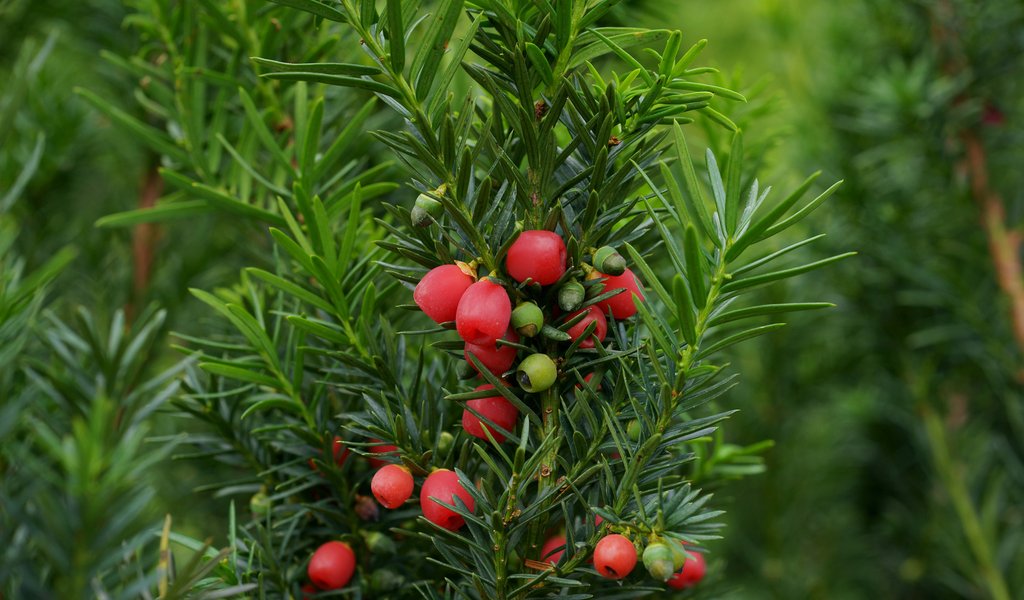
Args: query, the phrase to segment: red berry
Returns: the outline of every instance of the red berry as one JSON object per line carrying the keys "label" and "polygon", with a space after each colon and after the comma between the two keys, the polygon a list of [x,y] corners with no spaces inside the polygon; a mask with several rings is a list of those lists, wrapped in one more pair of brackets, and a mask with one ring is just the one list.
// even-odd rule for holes
{"label": "red berry", "polygon": [[[380,454],[387,454],[397,452],[397,447],[393,445],[385,445],[381,444],[372,446],[368,449],[371,453]],[[392,464],[386,458],[369,457],[368,461],[373,468],[378,469],[388,464]],[[378,439],[372,439],[369,441],[378,443],[382,441]]]}
{"label": "red berry", "polygon": [[433,320],[438,323],[455,320],[458,305],[463,295],[474,282],[473,278],[465,273],[457,266],[453,264],[445,264],[430,270],[420,281],[415,288],[413,296],[415,303]]}
{"label": "red berry", "polygon": [[687,559],[680,571],[676,572],[666,583],[671,587],[678,590],[685,589],[694,586],[702,580],[706,572],[706,563],[702,554],[696,552],[686,551]]}
{"label": "red berry", "polygon": [[[599,341],[603,341],[607,333],[607,320],[601,309],[594,305],[570,314],[568,321],[581,313],[586,312],[586,316],[570,328],[567,333],[570,337],[574,341],[583,335],[584,331],[591,322],[596,322],[596,327],[593,332],[597,337]],[[593,348],[595,344],[592,336],[580,343],[580,348]]]}
{"label": "red berry", "polygon": [[618,534],[611,534],[601,539],[597,544],[594,551],[594,562],[595,568],[599,574],[606,578],[613,579],[621,579],[627,576],[634,568],[638,559],[636,548],[625,536]]}
{"label": "red berry", "polygon": [[645,298],[638,279],[630,269],[626,268],[624,272],[619,276],[602,275],[602,279],[605,286],[603,293],[609,292],[621,289],[624,291],[597,303],[603,313],[610,309],[614,318],[618,320],[624,319],[634,315],[637,309],[633,301],[634,293],[642,302]]}
{"label": "red berry", "polygon": [[348,544],[338,541],[330,541],[320,546],[314,553],[309,563],[307,572],[310,579],[315,586],[322,590],[332,590],[344,587],[351,579],[354,573],[356,564],[355,554]]}
{"label": "red berry", "polygon": [[[472,436],[487,440],[485,429],[489,431],[497,443],[501,443],[506,439],[504,435],[482,422],[480,418],[468,409],[474,410],[488,419],[496,425],[508,431],[513,431],[516,425],[519,413],[518,409],[501,394],[467,401],[462,417],[462,424],[465,431]],[[486,384],[476,387],[475,391],[494,389],[493,385]]]}
{"label": "red berry", "polygon": [[385,465],[376,472],[371,481],[371,490],[375,498],[386,508],[395,509],[402,505],[412,494],[414,486],[414,480],[409,470],[402,466],[396,465]]}
{"label": "red berry", "polygon": [[566,271],[567,252],[565,244],[561,237],[554,232],[543,230],[523,231],[509,248],[506,259],[506,270],[513,279],[521,283],[529,278],[543,286],[552,284],[559,280]]}
{"label": "red berry", "polygon": [[557,564],[563,555],[565,550],[566,539],[564,535],[559,535],[551,536],[543,545],[541,551],[541,560],[549,563],[553,565]]}
{"label": "red berry", "polygon": [[339,467],[343,465],[351,452],[345,447],[341,438],[336,435],[333,440],[333,454],[335,462]]}
{"label": "red berry", "polygon": [[508,295],[502,286],[488,279],[481,279],[467,289],[459,302],[455,318],[458,334],[466,342],[481,345],[493,343],[507,332],[511,316],[511,302]]}
{"label": "red berry", "polygon": [[471,512],[474,508],[474,501],[471,495],[462,485],[456,473],[446,469],[440,469],[430,474],[425,480],[421,489],[420,499],[421,509],[425,518],[429,521],[439,526],[454,531],[464,526],[464,518],[453,510],[436,502],[431,497],[446,504],[456,505],[455,497],[458,496]]}
{"label": "red berry", "polygon": [[[464,356],[466,360],[474,369],[478,370],[469,357],[471,353],[493,374],[499,376],[510,369],[515,360],[517,352],[515,347],[496,343],[476,344],[466,342],[464,352]],[[518,342],[520,338],[510,327],[503,339],[513,342]]]}

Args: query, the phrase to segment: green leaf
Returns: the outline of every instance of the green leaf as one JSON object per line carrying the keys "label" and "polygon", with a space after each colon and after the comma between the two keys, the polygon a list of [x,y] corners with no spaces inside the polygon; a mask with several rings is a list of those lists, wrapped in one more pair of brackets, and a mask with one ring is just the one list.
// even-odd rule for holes
{"label": "green leaf", "polygon": [[696,323],[694,312],[695,306],[689,288],[681,275],[677,273],[673,279],[673,293],[675,300],[676,314],[680,327],[681,332],[688,345],[694,346],[697,340]]}
{"label": "green leaf", "polygon": [[637,70],[639,74],[650,87],[655,86],[655,80],[645,67],[631,55],[624,50],[617,42],[603,35],[599,29],[592,29],[588,32],[596,37],[624,62]]}
{"label": "green leaf", "polygon": [[287,280],[262,269],[251,267],[245,269],[246,273],[258,278],[290,295],[330,314],[333,312],[333,307],[321,297],[303,286]]}
{"label": "green leaf", "polygon": [[125,112],[88,90],[75,87],[74,92],[82,97],[91,105],[116,123],[129,130],[137,137],[156,151],[180,163],[189,163],[189,157],[185,150],[174,142],[168,135],[146,124]]}
{"label": "green leaf", "polygon": [[414,58],[410,74],[415,84],[415,91],[418,99],[424,99],[429,92],[436,76],[441,61],[462,11],[464,0],[443,0],[437,7],[430,24],[424,37],[424,41]]}
{"label": "green leaf", "polygon": [[526,52],[531,62],[541,77],[543,82],[549,86],[555,78],[547,58],[539,47],[527,41],[526,46]]}
{"label": "green leaf", "polygon": [[[569,68],[573,69],[612,51],[616,48],[625,54],[624,49],[636,46],[650,46],[667,38],[671,35],[671,30],[652,30],[640,28],[600,28],[600,30],[592,29],[580,35],[577,39],[576,46],[569,61]],[[630,57],[631,64],[640,64]],[[653,85],[653,78],[648,84]]]}
{"label": "green leaf", "polygon": [[404,42],[405,34],[402,11],[402,0],[386,0],[388,45],[388,49],[390,56],[391,67],[395,73],[402,74],[405,64],[405,54],[406,52]]}
{"label": "green leaf", "polygon": [[812,212],[833,194],[844,181],[840,179],[821,194],[798,211],[786,219],[769,228],[762,234],[761,239],[766,239],[773,236],[800,221]]}
{"label": "green leaf", "polygon": [[262,208],[244,202],[233,197],[222,191],[205,184],[193,182],[190,188],[191,194],[206,201],[213,206],[217,208],[243,216],[279,226],[285,226],[285,221],[281,216]]}
{"label": "green leaf", "polygon": [[695,360],[700,360],[737,343],[777,330],[785,326],[785,323],[775,323],[745,330],[727,337],[703,349],[697,353]]}
{"label": "green leaf", "polygon": [[242,381],[245,381],[269,387],[274,389],[278,389],[280,384],[276,379],[259,372],[246,368],[213,362],[200,362],[199,367],[210,373]]}
{"label": "green leaf", "polygon": [[[677,90],[698,91],[711,92],[718,96],[741,102],[747,102],[745,96],[733,90],[719,86],[704,83],[676,80],[671,82],[666,86],[670,89]],[[735,126],[732,127],[735,131]]]}
{"label": "green leaf", "polygon": [[294,63],[284,62],[258,57],[251,57],[252,61],[272,72],[315,73],[330,75],[342,75],[355,77],[376,75],[380,75],[380,70],[376,67],[350,63]]}
{"label": "green leaf", "polygon": [[268,0],[271,2],[284,6],[298,9],[335,22],[346,23],[348,19],[346,14],[330,6],[314,0]]}
{"label": "green leaf", "polygon": [[735,279],[722,286],[722,292],[727,293],[741,290],[788,278],[819,268],[823,267],[843,259],[856,255],[856,252],[849,252],[800,266],[765,274]]}
{"label": "green leaf", "polygon": [[272,72],[263,74],[260,77],[279,80],[312,82],[349,88],[365,89],[377,93],[396,98],[400,96],[398,90],[387,84],[366,78],[311,72]]}
{"label": "green leaf", "polygon": [[[143,223],[160,222],[188,218],[193,218],[215,212],[214,208],[204,200],[196,200],[180,201],[168,200],[163,202],[158,202],[153,208],[136,209],[107,215],[98,219],[94,225],[103,228],[128,227]],[[180,196],[180,192],[173,195]]]}
{"label": "green leaf", "polygon": [[680,125],[676,123],[673,127],[675,149],[682,172],[685,189],[685,195],[680,193],[674,177],[666,166],[662,166],[664,176],[669,184],[669,194],[678,194],[684,201],[691,219],[697,226],[704,237],[712,240],[716,245],[720,245],[717,237],[714,233],[713,223],[707,209],[706,202],[701,184],[697,177],[695,168],[689,153],[688,147]]}
{"label": "green leaf", "polygon": [[726,169],[725,189],[726,193],[726,206],[724,226],[731,235],[736,229],[737,219],[739,212],[739,205],[741,194],[741,182],[743,155],[743,141],[741,132],[736,132],[733,136],[730,152]]}
{"label": "green leaf", "polygon": [[730,119],[725,115],[714,109],[709,106],[699,110],[706,115],[712,120],[734,132],[739,132],[740,128]]}
{"label": "green leaf", "polygon": [[704,267],[706,264],[703,252],[699,245],[696,232],[692,225],[686,225],[684,237],[684,256],[687,268],[686,273],[695,306],[699,309],[703,309],[706,303],[707,291],[705,284],[706,271]]}
{"label": "green leaf", "polygon": [[240,87],[237,91],[250,126],[260,141],[279,165],[283,167],[289,173],[293,172],[290,160],[283,152],[280,145],[275,139],[249,94],[245,89]]}
{"label": "green leaf", "polygon": [[729,311],[713,316],[708,323],[710,327],[742,319],[774,314],[829,308],[835,307],[835,304],[824,302],[815,302],[811,303],[796,303],[766,304]]}

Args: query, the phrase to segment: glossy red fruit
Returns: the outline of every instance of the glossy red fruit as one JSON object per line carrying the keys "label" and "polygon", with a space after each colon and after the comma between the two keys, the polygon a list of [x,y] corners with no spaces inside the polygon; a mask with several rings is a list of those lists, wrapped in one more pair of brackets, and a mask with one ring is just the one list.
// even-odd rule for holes
{"label": "glossy red fruit", "polygon": [[397,465],[385,465],[376,472],[371,481],[371,491],[380,504],[389,509],[395,509],[402,505],[412,494],[414,486],[413,477],[407,468]]}
{"label": "glossy red fruit", "polygon": [[[333,447],[333,457],[337,466],[340,467],[345,463],[350,453],[349,449],[344,446],[343,441],[339,436],[335,436],[332,443]],[[313,459],[309,459],[308,463],[314,471],[320,471]]]}
{"label": "glossy red fruit", "polygon": [[508,295],[502,286],[488,279],[481,279],[468,288],[462,296],[458,306],[455,318],[458,334],[465,342],[481,345],[487,345],[502,337],[508,330],[512,311],[511,302]]}
{"label": "glossy red fruit", "polygon": [[594,562],[595,568],[599,574],[606,578],[613,579],[621,579],[627,576],[634,568],[638,560],[637,552],[632,542],[624,536],[619,534],[611,534],[601,539],[594,548]]}
{"label": "glossy red fruit", "polygon": [[626,268],[622,274],[617,276],[603,275],[602,279],[605,286],[602,294],[620,289],[625,290],[611,297],[597,303],[603,314],[609,310],[615,319],[620,320],[634,315],[637,309],[633,301],[634,293],[642,302],[645,298],[639,280],[630,269]]}
{"label": "glossy red fruit", "polygon": [[318,590],[314,585],[310,584],[306,584],[301,587],[302,595],[303,600],[312,600],[315,594],[317,594]]}
{"label": "glossy red fruit", "polygon": [[509,249],[506,258],[506,270],[513,279],[521,283],[529,278],[543,286],[552,284],[559,280],[566,271],[567,252],[565,244],[561,237],[552,231],[538,230],[523,231]]}
{"label": "glossy red fruit", "polygon": [[[385,454],[392,453],[397,451],[397,447],[393,445],[378,444],[370,447],[369,452],[377,454]],[[378,469],[388,464],[391,464],[392,461],[384,458],[373,457],[369,457],[368,461],[373,468]],[[375,443],[379,443],[383,440],[376,439],[372,439],[370,441]]]}
{"label": "glossy red fruit", "polygon": [[[465,343],[464,356],[466,360],[475,370],[479,371],[469,357],[472,353],[492,374],[499,376],[510,369],[515,360],[517,352],[516,347],[494,343],[482,344]],[[517,343],[520,338],[510,327],[502,339]]]}
{"label": "glossy red fruit", "polygon": [[686,589],[695,585],[701,581],[705,575],[706,571],[706,563],[702,554],[696,552],[686,551],[687,558],[681,570],[677,572],[666,582],[668,586],[678,590]]}
{"label": "glossy red fruit", "polygon": [[474,281],[472,277],[466,274],[457,266],[453,264],[445,264],[430,270],[420,281],[415,288],[413,295],[414,300],[421,310],[437,323],[455,320],[458,306],[463,294],[473,285]]}
{"label": "glossy red fruit", "polygon": [[[586,312],[586,316],[570,328],[567,333],[573,341],[579,338],[587,327],[592,322],[596,322],[596,327],[594,331],[599,341],[603,341],[607,333],[607,320],[602,311],[603,310],[594,305],[573,313],[569,316],[568,321],[581,313]],[[592,336],[580,343],[580,348],[592,348],[596,345]]]}
{"label": "glossy red fruit", "polygon": [[[488,439],[485,429],[491,433],[497,443],[501,443],[506,439],[504,435],[492,427],[488,426],[478,417],[468,409],[474,410],[488,419],[498,426],[508,431],[514,431],[518,419],[519,413],[518,409],[504,397],[499,394],[497,395],[467,401],[462,417],[462,426],[467,433],[481,439]],[[484,384],[474,389],[478,391],[494,389],[494,385]]]}
{"label": "glossy red fruit", "polygon": [[355,554],[349,545],[340,541],[330,541],[320,546],[314,553],[309,563],[307,571],[311,582],[318,588],[322,590],[334,590],[344,587],[351,579],[354,573],[356,565]]}
{"label": "glossy red fruit", "polygon": [[547,562],[553,565],[557,564],[563,555],[565,550],[566,539],[564,535],[559,534],[551,537],[543,544],[540,555],[540,560]]}
{"label": "glossy red fruit", "polygon": [[424,482],[421,489],[420,498],[421,509],[425,518],[429,521],[439,526],[454,531],[464,526],[464,518],[449,508],[435,502],[432,498],[449,505],[456,505],[455,497],[459,497],[471,512],[474,508],[474,501],[471,495],[462,485],[454,471],[441,469],[430,474]]}

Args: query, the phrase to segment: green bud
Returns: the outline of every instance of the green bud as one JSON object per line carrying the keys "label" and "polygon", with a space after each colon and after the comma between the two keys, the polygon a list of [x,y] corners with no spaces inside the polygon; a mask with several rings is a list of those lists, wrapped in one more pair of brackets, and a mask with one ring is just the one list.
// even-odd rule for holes
{"label": "green bud", "polygon": [[647,546],[642,555],[643,562],[645,567],[653,578],[659,581],[667,581],[675,572],[675,570],[672,550],[666,545],[660,542],[656,542]]}
{"label": "green bud", "polygon": [[569,280],[562,285],[558,291],[558,304],[562,310],[569,312],[576,310],[584,300],[586,292],[582,284],[575,280]]}
{"label": "green bud", "polygon": [[437,200],[425,194],[420,194],[417,198],[411,213],[411,220],[414,226],[419,227],[425,227],[431,224],[432,220],[440,215],[443,209],[443,205]]}
{"label": "green bud", "polygon": [[250,498],[250,509],[253,515],[261,519],[265,518],[267,514],[269,514],[272,508],[272,503],[268,495],[267,495],[265,487],[261,487],[261,489]]}
{"label": "green bud", "polygon": [[372,554],[394,554],[397,550],[394,540],[390,537],[378,531],[365,531],[364,529],[363,533],[367,546]]}
{"label": "green bud", "polygon": [[568,333],[546,324],[541,328],[541,334],[545,337],[554,341],[563,342],[572,340]]}
{"label": "green bud", "polygon": [[633,419],[628,423],[627,430],[628,435],[631,440],[635,442],[639,440],[641,436],[642,430],[640,423],[637,419]]}
{"label": "green bud", "polygon": [[376,568],[370,576],[370,585],[372,589],[378,592],[392,592],[398,590],[405,585],[406,581],[403,576],[389,569],[383,568]]}
{"label": "green bud", "polygon": [[454,436],[450,433],[446,431],[442,431],[439,437],[437,448],[438,455],[446,455],[451,448],[454,441]]}
{"label": "green bud", "polygon": [[511,323],[513,328],[521,335],[528,337],[532,337],[536,335],[544,325],[543,311],[533,302],[522,302],[512,311],[511,318]]}
{"label": "green bud", "polygon": [[520,364],[516,373],[516,379],[522,389],[531,393],[544,391],[553,385],[557,376],[557,368],[553,360],[547,354],[536,353],[525,358]]}
{"label": "green bud", "polygon": [[625,270],[626,266],[626,261],[612,246],[602,246],[593,254],[593,266],[599,271],[607,275],[617,276],[622,274]]}

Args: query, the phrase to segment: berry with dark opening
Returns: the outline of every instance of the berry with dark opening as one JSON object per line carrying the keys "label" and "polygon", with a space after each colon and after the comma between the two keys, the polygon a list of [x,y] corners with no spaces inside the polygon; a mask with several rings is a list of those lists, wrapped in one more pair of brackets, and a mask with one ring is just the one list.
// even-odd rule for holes
{"label": "berry with dark opening", "polygon": [[686,560],[681,569],[678,571],[666,582],[668,586],[678,590],[686,589],[694,586],[700,582],[704,577],[706,572],[706,563],[702,554],[697,552],[685,551],[686,556]]}
{"label": "berry with dark opening", "polygon": [[513,279],[521,283],[529,279],[543,286],[552,284],[559,280],[566,271],[567,252],[565,244],[561,237],[552,231],[540,230],[523,231],[509,248],[506,259],[506,270]]}
{"label": "berry with dark opening", "polygon": [[648,545],[645,549],[642,556],[644,565],[650,575],[655,579],[659,581],[667,581],[674,574],[673,555],[672,550],[664,543],[657,542]]}
{"label": "berry with dark opening", "polygon": [[474,510],[474,500],[468,491],[464,488],[455,472],[447,469],[440,469],[430,474],[423,483],[420,496],[421,509],[425,518],[429,521],[439,526],[454,531],[464,526],[464,518],[449,508],[435,502],[432,498],[449,505],[456,505],[455,496],[461,499],[470,512]]}
{"label": "berry with dark opening", "polygon": [[607,333],[607,320],[602,310],[595,306],[590,306],[569,316],[569,320],[582,313],[587,313],[582,319],[570,328],[567,332],[572,340],[574,341],[581,337],[589,324],[594,321],[597,324],[591,336],[581,342],[579,348],[592,348],[596,345],[592,335],[596,335],[598,341],[603,341]]}
{"label": "berry with dark opening", "polygon": [[507,332],[511,317],[511,302],[504,288],[490,279],[484,278],[471,285],[462,296],[455,315],[456,326],[459,336],[466,342],[481,345],[492,343]]}
{"label": "berry with dark opening", "polygon": [[402,505],[412,494],[414,486],[414,481],[410,472],[406,467],[398,465],[385,465],[376,472],[371,481],[371,491],[380,504],[389,509],[395,509]]}
{"label": "berry with dark opening", "polygon": [[563,310],[568,311],[572,311],[577,309],[581,305],[585,298],[586,292],[582,284],[573,279],[566,282],[559,288],[557,298],[559,307]]}
{"label": "berry with dark opening", "polygon": [[528,337],[533,337],[540,331],[544,324],[544,318],[542,310],[534,302],[521,302],[513,311],[511,317],[511,325],[519,334]]}
{"label": "berry with dark opening", "polygon": [[597,303],[603,313],[610,310],[613,317],[618,320],[624,319],[634,315],[637,310],[633,300],[633,295],[637,296],[640,301],[644,301],[645,297],[640,286],[639,280],[631,270],[626,268],[622,274],[617,276],[605,274],[602,279],[605,286],[603,293],[619,290],[626,290]]}
{"label": "berry with dark opening", "polygon": [[[496,342],[481,344],[466,343],[464,349],[464,357],[467,363],[471,365],[474,371],[477,372],[477,367],[470,359],[470,355],[475,356],[479,362],[494,375],[499,376],[510,369],[516,358],[517,350],[514,346],[500,344]],[[519,336],[510,327],[503,339],[513,342],[519,342]]]}
{"label": "berry with dark opening", "polygon": [[623,535],[617,534],[611,534],[601,539],[594,548],[594,565],[597,572],[605,578],[618,580],[628,576],[635,566],[638,559],[636,549],[631,541]]}
{"label": "berry with dark opening", "polygon": [[356,565],[356,558],[354,552],[348,544],[340,541],[330,541],[320,546],[314,553],[309,563],[307,571],[311,582],[318,588],[322,590],[333,590],[342,588],[350,581],[354,573]]}
{"label": "berry with dark opening", "polygon": [[[519,410],[501,394],[491,396],[467,401],[462,416],[462,426],[467,433],[473,436],[484,440],[488,439],[485,430],[490,432],[496,443],[502,443],[506,439],[504,435],[494,428],[486,424],[475,414],[470,409],[475,411],[489,420],[495,425],[507,431],[513,431],[518,420]],[[475,391],[491,390],[495,387],[490,384],[485,384],[477,387]]]}
{"label": "berry with dark opening", "polygon": [[456,264],[445,264],[430,270],[420,281],[414,289],[413,297],[414,301],[425,314],[437,323],[449,322],[456,319],[457,311],[460,301],[464,294],[474,283],[473,278],[462,271]]}
{"label": "berry with dark opening", "polygon": [[535,353],[521,361],[516,372],[516,379],[522,389],[531,393],[541,392],[551,387],[555,382],[557,375],[557,368],[554,362],[547,354]]}
{"label": "berry with dark opening", "polygon": [[557,564],[565,552],[566,539],[564,535],[559,534],[551,537],[546,540],[541,549],[540,560],[553,565]]}
{"label": "berry with dark opening", "polygon": [[626,267],[625,259],[611,246],[603,246],[594,252],[593,259],[593,266],[600,272],[610,275],[621,275],[624,271]]}
{"label": "berry with dark opening", "polygon": [[[371,439],[370,441],[377,444],[369,448],[369,452],[376,454],[390,454],[397,451],[397,446],[382,444],[382,440],[376,439]],[[386,465],[391,463],[391,460],[375,457],[369,457],[368,461],[372,467],[378,469]]]}

